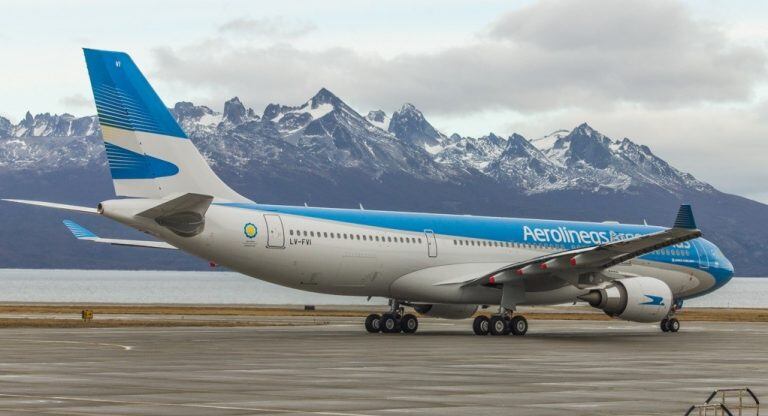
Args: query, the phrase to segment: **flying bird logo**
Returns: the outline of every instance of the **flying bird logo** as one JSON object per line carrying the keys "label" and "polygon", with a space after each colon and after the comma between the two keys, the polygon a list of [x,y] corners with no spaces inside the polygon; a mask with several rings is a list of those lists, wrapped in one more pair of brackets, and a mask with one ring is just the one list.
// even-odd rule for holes
{"label": "flying bird logo", "polygon": [[663,297],[650,295],[645,294],[644,296],[649,299],[648,300],[647,302],[640,303],[640,305],[646,305],[663,306],[665,305],[663,299]]}

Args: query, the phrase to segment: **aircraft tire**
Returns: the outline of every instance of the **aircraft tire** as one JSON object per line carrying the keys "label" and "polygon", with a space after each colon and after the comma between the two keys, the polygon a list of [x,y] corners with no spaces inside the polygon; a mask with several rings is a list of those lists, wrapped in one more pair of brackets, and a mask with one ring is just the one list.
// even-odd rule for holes
{"label": "aircraft tire", "polygon": [[513,335],[520,336],[525,335],[528,329],[528,324],[527,319],[520,315],[515,315],[511,320],[509,324],[510,329]]}
{"label": "aircraft tire", "polygon": [[672,318],[668,320],[667,325],[668,331],[674,333],[678,332],[680,328],[680,323],[676,318]]}
{"label": "aircraft tire", "polygon": [[510,332],[509,322],[506,318],[502,316],[497,315],[490,318],[490,335],[508,335]]}
{"label": "aircraft tire", "polygon": [[411,334],[416,332],[418,328],[418,320],[415,315],[410,314],[406,314],[401,318],[400,323],[400,328],[403,333]]}
{"label": "aircraft tire", "polygon": [[489,334],[490,330],[490,319],[485,316],[477,316],[473,322],[473,330],[476,335],[484,336]]}
{"label": "aircraft tire", "polygon": [[394,315],[388,314],[384,314],[381,319],[381,333],[396,333],[400,332],[400,326],[398,321]]}
{"label": "aircraft tire", "polygon": [[660,327],[663,332],[669,332],[668,323],[669,319],[665,318],[660,323]]}
{"label": "aircraft tire", "polygon": [[381,316],[377,314],[369,314],[365,321],[365,329],[370,333],[377,333],[381,331]]}

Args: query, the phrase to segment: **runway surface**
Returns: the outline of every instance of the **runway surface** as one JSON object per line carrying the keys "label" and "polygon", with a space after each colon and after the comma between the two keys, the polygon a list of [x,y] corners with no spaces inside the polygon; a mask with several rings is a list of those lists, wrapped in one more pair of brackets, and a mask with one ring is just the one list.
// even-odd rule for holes
{"label": "runway surface", "polygon": [[359,319],[329,318],[330,325],[285,327],[193,328],[0,329],[0,415],[56,414],[67,415],[382,415],[412,414],[427,415],[638,415],[659,414],[682,415],[689,405],[703,401],[714,387],[748,386],[768,398],[768,324],[684,322],[680,334],[662,334],[655,326],[619,322],[531,321],[531,331],[524,337],[478,337],[471,334],[470,321],[446,321],[422,319],[418,335],[366,334]]}

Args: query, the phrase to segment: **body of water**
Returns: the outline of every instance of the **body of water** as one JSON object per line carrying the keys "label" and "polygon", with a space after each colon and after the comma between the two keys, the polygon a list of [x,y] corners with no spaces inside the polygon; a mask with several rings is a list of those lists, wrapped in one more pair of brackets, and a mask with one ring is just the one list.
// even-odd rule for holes
{"label": "body of water", "polygon": [[[77,270],[0,269],[0,302],[61,302],[84,303],[150,303],[207,304],[234,304],[345,305],[386,304],[386,299],[376,298],[369,301],[362,297],[334,296],[301,291],[283,287],[231,272],[120,271]],[[768,308],[768,278],[735,278],[724,287],[710,294],[686,302],[686,306],[749,308]]]}

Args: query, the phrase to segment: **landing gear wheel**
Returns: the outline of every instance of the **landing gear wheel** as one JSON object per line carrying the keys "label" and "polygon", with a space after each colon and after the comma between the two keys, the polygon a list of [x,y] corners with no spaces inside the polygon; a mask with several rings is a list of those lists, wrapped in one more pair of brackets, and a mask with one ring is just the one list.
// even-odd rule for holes
{"label": "landing gear wheel", "polygon": [[474,319],[473,324],[473,330],[476,335],[488,335],[490,331],[490,319],[485,316],[479,316]]}
{"label": "landing gear wheel", "polygon": [[674,333],[678,332],[680,328],[680,324],[678,320],[675,318],[670,318],[667,323],[667,327],[668,331]]}
{"label": "landing gear wheel", "polygon": [[381,331],[381,316],[377,314],[370,314],[365,321],[365,329],[370,333],[377,333]]}
{"label": "landing gear wheel", "polygon": [[522,316],[518,315],[513,317],[509,325],[512,333],[514,335],[520,336],[525,335],[528,329],[528,325],[527,320]]}
{"label": "landing gear wheel", "polygon": [[663,332],[669,332],[668,323],[669,319],[664,318],[660,323],[660,327]]}
{"label": "landing gear wheel", "polygon": [[405,314],[400,321],[400,327],[403,333],[411,334],[416,332],[418,327],[418,321],[415,315],[409,314]]}
{"label": "landing gear wheel", "polygon": [[400,326],[397,319],[393,315],[387,314],[382,316],[381,321],[381,332],[386,333],[396,333],[400,331]]}
{"label": "landing gear wheel", "polygon": [[505,335],[509,334],[510,330],[509,323],[507,319],[503,316],[495,315],[490,320],[490,335]]}

